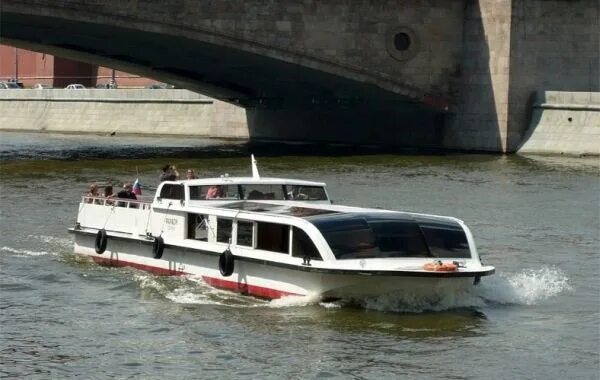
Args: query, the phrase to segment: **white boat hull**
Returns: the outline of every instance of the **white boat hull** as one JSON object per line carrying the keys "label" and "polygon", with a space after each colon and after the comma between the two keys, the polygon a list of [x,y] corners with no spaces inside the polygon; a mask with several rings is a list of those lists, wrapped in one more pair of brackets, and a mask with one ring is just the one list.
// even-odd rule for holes
{"label": "white boat hull", "polygon": [[152,240],[109,236],[106,251],[101,254],[95,252],[95,234],[75,231],[74,253],[92,257],[99,264],[114,266],[129,266],[164,275],[189,275],[193,278],[198,278],[213,286],[263,298],[271,299],[291,295],[316,295],[325,299],[340,298],[362,298],[393,293],[408,297],[430,298],[453,292],[460,292],[473,286],[474,276],[465,277],[451,276],[439,277],[426,274],[410,273],[403,275],[380,275],[367,272],[359,274],[340,273],[278,266],[268,262],[253,260],[249,261],[242,257],[236,257],[233,275],[225,277],[221,275],[218,264],[219,252],[199,251],[182,247],[166,246],[161,260],[153,258]]}

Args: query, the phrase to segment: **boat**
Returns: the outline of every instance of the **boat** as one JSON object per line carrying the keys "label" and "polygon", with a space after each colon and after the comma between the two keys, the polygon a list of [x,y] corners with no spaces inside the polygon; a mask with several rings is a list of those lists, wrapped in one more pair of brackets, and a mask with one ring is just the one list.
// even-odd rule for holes
{"label": "boat", "polygon": [[[150,202],[122,199],[109,202],[97,197],[82,196],[75,226],[68,230],[75,235],[74,250],[76,254],[89,256],[99,264],[113,266],[129,266],[164,275],[185,275],[202,280],[212,286],[258,297],[272,299],[288,296],[315,296],[324,300],[362,298],[401,293],[405,295],[426,298],[465,291],[478,283],[482,277],[493,274],[495,268],[481,263],[472,234],[464,222],[453,217],[337,205],[331,203],[323,183],[289,179],[261,178],[256,171],[252,177],[232,177],[162,182]],[[206,199],[210,186],[229,187],[220,193],[221,198]],[[251,197],[249,188],[257,191]]]}

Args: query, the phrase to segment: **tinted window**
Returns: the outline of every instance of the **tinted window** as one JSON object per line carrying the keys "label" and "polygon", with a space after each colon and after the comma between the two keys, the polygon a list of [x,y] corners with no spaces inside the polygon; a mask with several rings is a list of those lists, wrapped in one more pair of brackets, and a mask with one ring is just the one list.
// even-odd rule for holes
{"label": "tinted window", "polygon": [[204,185],[202,186],[190,186],[190,200],[209,200],[214,199],[216,200],[225,198],[226,199],[239,199],[238,186],[236,185]]}
{"label": "tinted window", "polygon": [[183,185],[171,184],[166,184],[161,188],[160,197],[160,198],[167,199],[185,200],[184,199],[184,187]]}
{"label": "tinted window", "polygon": [[292,250],[292,256],[297,257],[303,258],[307,256],[314,260],[322,260],[321,256],[314,244],[308,235],[302,230],[296,227],[293,227]]}
{"label": "tinted window", "polygon": [[286,185],[286,191],[287,199],[292,200],[306,200],[310,201],[327,200],[327,196],[324,188],[319,186],[310,186],[290,185]]}
{"label": "tinted window", "polygon": [[285,225],[271,223],[259,222],[257,224],[257,237],[256,248],[275,252],[288,253],[289,249],[289,226]]}
{"label": "tinted window", "polygon": [[345,259],[362,258],[377,257],[379,250],[377,249],[375,235],[364,218],[356,217],[352,218],[338,218],[325,223],[314,223],[320,229],[328,243],[337,259]]}
{"label": "tinted window", "polygon": [[368,222],[375,236],[380,253],[379,257],[430,257],[429,251],[418,225],[412,221],[408,220],[375,220]]}
{"label": "tinted window", "polygon": [[188,239],[192,239],[196,240],[207,241],[208,239],[208,217],[204,215],[194,214],[188,214]]}
{"label": "tinted window", "polygon": [[451,225],[447,223],[423,222],[419,222],[420,225],[430,250],[435,257],[446,258],[470,258],[471,255],[466,235],[460,225]]}
{"label": "tinted window", "polygon": [[253,184],[249,184],[245,185],[241,185],[243,190],[244,199],[253,200],[283,200],[285,199],[282,185],[275,185]]}
{"label": "tinted window", "polygon": [[229,243],[231,238],[232,226],[232,222],[234,222],[230,219],[228,219],[218,218],[217,223],[217,241],[220,242],[225,243]]}
{"label": "tinted window", "polygon": [[237,245],[252,247],[253,245],[253,223],[245,221],[237,221]]}
{"label": "tinted window", "polygon": [[471,255],[465,232],[459,224],[453,221],[419,217],[414,219],[405,215],[396,215],[391,214],[360,214],[316,216],[311,220],[322,233],[337,259],[405,257],[469,258]]}

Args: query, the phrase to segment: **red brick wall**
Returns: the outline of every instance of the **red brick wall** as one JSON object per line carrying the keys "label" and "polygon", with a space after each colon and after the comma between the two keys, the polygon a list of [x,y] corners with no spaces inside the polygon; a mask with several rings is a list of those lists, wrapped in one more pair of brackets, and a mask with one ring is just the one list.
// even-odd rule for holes
{"label": "red brick wall", "polygon": [[[78,83],[88,87],[94,87],[98,84],[105,84],[110,82],[112,78],[112,69],[65,59],[42,53],[34,52],[5,45],[0,45],[0,80],[4,81],[18,76],[19,82],[23,83],[24,87],[31,87],[38,83],[50,85],[56,88],[61,88],[73,83]],[[115,75],[116,82],[120,88],[136,87],[141,88],[156,81],[116,70]],[[18,57],[18,66],[15,64]]]}

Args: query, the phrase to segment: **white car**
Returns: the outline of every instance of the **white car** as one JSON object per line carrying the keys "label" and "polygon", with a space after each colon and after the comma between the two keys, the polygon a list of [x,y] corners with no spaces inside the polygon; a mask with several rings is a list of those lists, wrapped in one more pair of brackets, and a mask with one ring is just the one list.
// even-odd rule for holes
{"label": "white car", "polygon": [[85,89],[85,86],[84,86],[80,84],[68,84],[70,85],[66,86],[66,89]]}
{"label": "white car", "polygon": [[52,86],[50,85],[40,83],[36,83],[32,88],[33,89],[52,89]]}
{"label": "white car", "polygon": [[0,82],[0,89],[18,89],[22,88],[16,83],[12,82]]}

